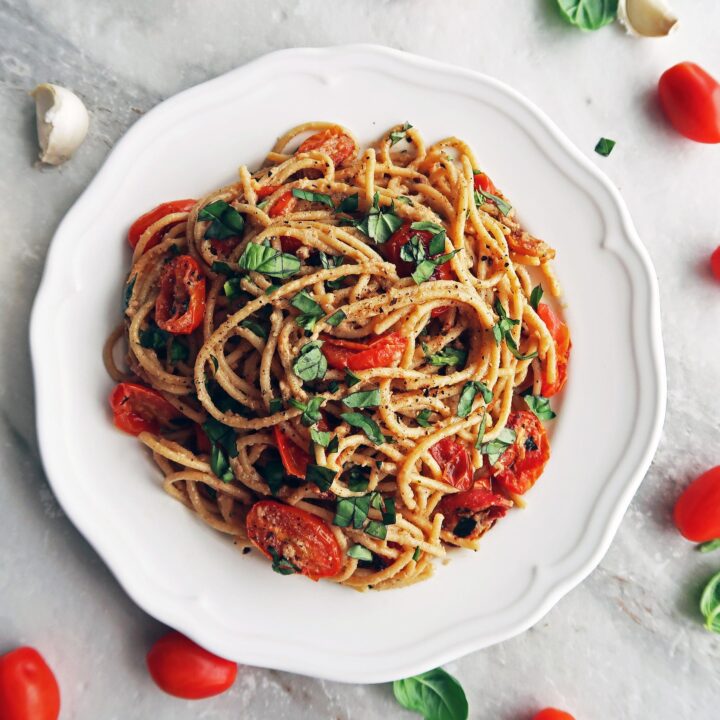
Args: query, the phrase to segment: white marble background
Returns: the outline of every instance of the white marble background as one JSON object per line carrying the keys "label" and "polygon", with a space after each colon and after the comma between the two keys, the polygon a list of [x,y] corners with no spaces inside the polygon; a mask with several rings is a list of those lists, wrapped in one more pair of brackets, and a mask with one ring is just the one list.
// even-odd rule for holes
{"label": "white marble background", "polygon": [[[551,0],[287,0],[260,2],[249,0],[125,0],[0,0],[0,225],[3,229],[0,287],[0,653],[22,642],[39,646],[57,672],[64,696],[64,718],[87,720],[230,718],[289,720],[412,717],[395,706],[389,686],[342,685],[251,667],[241,668],[236,686],[225,696],[196,704],[172,699],[156,690],[144,669],[144,652],[164,628],[133,605],[95,554],[61,512],[46,483],[38,457],[27,334],[28,317],[53,229],[99,168],[113,144],[141,114],[166,97],[276,48],[366,41],[380,43],[477,69],[506,81],[535,101],[622,190],[659,275],[669,378],[669,402],[665,433],[656,458],[603,564],[530,632],[448,666],[466,687],[473,719],[526,720],[544,704],[570,709],[578,719],[709,720],[720,716],[720,639],[703,631],[695,608],[702,580],[720,567],[720,553],[702,557],[671,528],[670,511],[679,489],[700,471],[720,461],[718,390],[720,386],[720,285],[707,273],[707,255],[720,241],[720,147],[699,146],[676,136],[658,115],[653,90],[661,72],[679,60],[694,59],[720,78],[720,3],[715,0],[672,0],[682,20],[679,32],[667,40],[634,40],[614,26],[586,35],[562,23]],[[83,96],[93,116],[90,135],[74,160],[59,169],[35,167],[34,112],[26,91],[44,80],[67,85]],[[618,140],[610,159],[592,153],[601,134]]]}

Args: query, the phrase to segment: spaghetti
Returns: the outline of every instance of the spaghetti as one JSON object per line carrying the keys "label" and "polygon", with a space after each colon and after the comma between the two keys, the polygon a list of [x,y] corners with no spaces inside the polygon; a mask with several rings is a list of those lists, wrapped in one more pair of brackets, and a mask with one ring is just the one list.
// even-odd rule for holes
{"label": "spaghetti", "polygon": [[[124,322],[109,337],[103,357],[116,386],[111,397],[115,424],[146,444],[164,476],[164,489],[217,531],[229,534],[243,547],[258,546],[277,572],[327,578],[358,589],[399,587],[430,577],[433,559],[445,556],[449,545],[477,550],[479,539],[538,479],[550,454],[542,421],[555,417],[547,399],[562,389],[571,344],[568,329],[541,299],[543,284],[556,297],[560,291],[549,264],[555,251],[520,227],[507,200],[479,166],[469,146],[453,137],[428,146],[410,124],[394,126],[372,147],[362,150],[351,132],[337,125],[315,122],[295,127],[277,141],[260,170],[239,169],[239,180],[202,198],[167,202],[139,218],[129,232],[134,257],[126,285]],[[127,370],[114,361],[114,347],[125,340]]]}

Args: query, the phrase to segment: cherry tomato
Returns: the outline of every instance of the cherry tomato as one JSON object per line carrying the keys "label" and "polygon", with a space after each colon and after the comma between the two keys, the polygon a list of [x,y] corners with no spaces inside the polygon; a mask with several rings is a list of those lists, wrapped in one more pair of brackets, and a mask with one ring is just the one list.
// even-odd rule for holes
{"label": "cherry tomato", "polygon": [[164,330],[173,334],[190,334],[201,324],[205,310],[205,281],[198,264],[190,255],[181,255],[170,260],[165,266],[160,277],[160,292],[156,301],[155,318],[157,325]]}
{"label": "cherry tomato", "polygon": [[716,466],[698,477],[685,489],[677,501],[674,510],[674,522],[679,531],[686,539],[696,542],[704,542],[720,538],[720,466]]}
{"label": "cherry tomato", "polygon": [[556,347],[557,369],[555,382],[551,384],[543,376],[541,394],[545,397],[550,397],[561,391],[567,381],[567,372],[571,343],[569,330],[566,324],[561,321],[547,304],[539,303],[537,313],[546,325],[555,342]]}
{"label": "cherry tomato", "polygon": [[273,428],[275,439],[285,471],[290,475],[301,478],[305,478],[308,463],[310,462],[310,458],[307,452],[296,444],[282,431],[277,424]]}
{"label": "cherry tomato", "polygon": [[185,699],[201,699],[220,694],[230,688],[236,679],[238,667],[236,663],[219,657],[204,649],[185,636],[175,631],[171,631],[155,642],[147,654],[146,659],[150,675],[159,688],[168,694]]}
{"label": "cherry tomato", "polygon": [[[409,277],[415,269],[414,265],[401,259],[401,248],[414,236],[418,236],[427,252],[433,234],[428,231],[411,230],[411,223],[405,222],[390,238],[381,248],[387,260],[395,264],[399,277]],[[454,274],[448,261],[437,266],[430,279],[435,280],[453,280]],[[433,258],[438,257],[437,254],[428,257]],[[439,255],[445,254],[443,250]]]}
{"label": "cherry tomato", "polygon": [[660,103],[665,114],[677,131],[692,140],[703,143],[720,143],[720,84],[699,66],[691,62],[682,62],[665,71],[661,77],[658,86]]}
{"label": "cherry tomato", "polygon": [[483,192],[488,192],[494,195],[498,195],[498,191],[491,179],[483,172],[478,172],[474,174],[474,188]]}
{"label": "cherry tomato", "polygon": [[718,246],[712,254],[710,260],[711,269],[716,279],[720,281],[720,246]]}
{"label": "cherry tomato", "polygon": [[353,140],[338,127],[331,127],[310,136],[300,145],[297,152],[302,153],[317,150],[327,153],[333,161],[336,167],[340,166],[345,160],[355,153],[355,144]]}
{"label": "cherry tomato", "polygon": [[492,469],[493,477],[505,491],[520,495],[531,488],[542,473],[550,455],[549,444],[545,430],[538,418],[531,411],[516,411],[511,413],[506,426],[516,432],[516,442],[502,454]]}
{"label": "cherry tomato", "polygon": [[297,199],[293,196],[291,191],[284,193],[278,198],[268,210],[268,215],[273,218],[285,215],[293,211],[297,203]]}
{"label": "cherry tomato", "polygon": [[480,478],[473,484],[472,488],[466,491],[448,495],[443,498],[438,507],[438,511],[444,514],[443,527],[452,532],[461,520],[465,518],[472,518],[476,523],[467,536],[470,540],[481,536],[486,531],[499,519],[503,517],[512,505],[511,501],[501,495],[494,493],[489,478]]}
{"label": "cherry tomato", "polygon": [[399,333],[395,332],[379,338],[367,344],[363,344],[324,336],[322,350],[330,366],[335,369],[341,369],[348,368],[354,371],[397,365],[401,359],[408,340]]}
{"label": "cherry tomato", "polygon": [[553,708],[546,708],[537,713],[532,720],[575,720],[573,716],[566,712]]}
{"label": "cherry tomato", "polygon": [[30,647],[20,647],[0,657],[0,719],[5,720],[57,720],[60,709],[60,690],[53,672],[38,651]]}
{"label": "cherry tomato", "polygon": [[279,189],[282,185],[267,185],[258,189],[256,192],[258,199],[263,199],[271,195]]}
{"label": "cherry tomato", "polygon": [[272,500],[264,500],[254,504],[248,514],[246,522],[248,537],[267,557],[281,558],[291,563],[301,573],[314,580],[336,575],[342,567],[342,556],[339,544],[328,524],[316,516],[301,509]]}
{"label": "cherry tomato", "polygon": [[120,383],[115,387],[110,396],[110,403],[113,414],[113,421],[116,427],[125,432],[135,435],[145,431],[157,434],[162,426],[166,426],[174,419],[181,417],[181,413],[159,393],[155,390],[136,383]]}
{"label": "cherry tomato", "polygon": [[[182,212],[189,212],[196,203],[196,199],[184,199],[163,203],[137,218],[130,227],[128,234],[128,242],[133,249],[135,248],[145,230],[153,224],[167,215]],[[160,232],[154,234],[146,244],[145,251],[157,245],[161,238],[162,234],[166,232],[167,227]]]}
{"label": "cherry tomato", "polygon": [[442,470],[442,481],[462,491],[472,488],[474,471],[472,464],[470,452],[467,447],[451,438],[447,437],[434,444],[429,451]]}

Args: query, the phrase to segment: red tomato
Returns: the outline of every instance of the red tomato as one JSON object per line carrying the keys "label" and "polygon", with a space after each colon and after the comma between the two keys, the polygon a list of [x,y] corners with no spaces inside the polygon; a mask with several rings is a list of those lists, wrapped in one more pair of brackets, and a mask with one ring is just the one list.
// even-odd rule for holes
{"label": "red tomato", "polygon": [[178,632],[172,631],[163,636],[153,644],[146,657],[147,665],[151,676],[160,689],[171,695],[186,699],[201,699],[220,694],[230,688],[236,679],[238,667],[236,663],[219,657],[204,649],[188,638]]}
{"label": "red tomato", "polygon": [[432,446],[429,451],[442,470],[442,481],[462,491],[468,490],[472,487],[474,470],[472,466],[471,454],[467,447],[447,436]]}
{"label": "red tomato", "polygon": [[341,369],[348,368],[354,371],[397,365],[401,359],[407,343],[407,339],[395,331],[366,344],[357,343],[324,336],[322,350],[330,366],[335,369]]}
{"label": "red tomato", "polygon": [[514,411],[508,418],[507,427],[515,431],[517,436],[515,443],[502,454],[492,469],[493,477],[505,491],[521,495],[531,488],[542,473],[550,455],[549,443],[544,428],[538,418],[531,411]]}
{"label": "red tomato", "polygon": [[479,537],[499,519],[503,517],[512,505],[510,500],[493,492],[489,478],[480,478],[469,490],[445,496],[441,501],[437,510],[444,515],[443,527],[452,532],[461,520],[465,518],[472,518],[477,524],[466,537],[473,539]]}
{"label": "red tomato", "polygon": [[720,246],[718,246],[712,254],[710,260],[711,269],[716,279],[720,280]]}
{"label": "red tomato", "polygon": [[701,475],[686,488],[677,501],[674,510],[674,522],[679,531],[686,539],[696,542],[704,542],[720,538],[720,466],[716,466]]}
{"label": "red tomato", "polygon": [[570,333],[566,324],[561,321],[547,304],[539,303],[537,313],[546,325],[555,342],[556,347],[557,367],[556,381],[551,384],[543,377],[541,393],[544,397],[550,397],[561,391],[567,379],[567,370],[571,345]]}
{"label": "red tomato", "polygon": [[282,431],[277,424],[273,428],[276,444],[278,448],[285,471],[290,475],[301,478],[305,478],[308,463],[310,462],[310,458],[307,452],[296,444]]}
{"label": "red tomato", "polygon": [[134,383],[120,383],[115,387],[110,396],[110,403],[113,414],[113,421],[116,427],[125,432],[135,435],[145,431],[157,434],[162,426],[168,425],[171,420],[179,418],[182,414],[156,390]]}
{"label": "red tomato", "polygon": [[160,292],[156,301],[155,318],[157,325],[164,330],[173,334],[190,334],[201,324],[205,310],[205,281],[198,264],[190,255],[181,255],[170,260],[165,266],[160,277]]}
{"label": "red tomato", "polygon": [[310,513],[295,507],[271,500],[264,500],[254,504],[248,514],[246,522],[248,537],[267,557],[272,558],[271,549],[277,558],[282,558],[293,564],[299,572],[314,580],[336,575],[342,567],[342,556],[340,547],[330,527],[321,519]]}
{"label": "red tomato", "polygon": [[[141,236],[148,227],[167,215],[180,212],[189,212],[196,203],[196,199],[186,199],[182,200],[173,201],[161,204],[144,214],[134,221],[129,230],[128,235],[128,242],[134,250]],[[147,250],[157,245],[161,238],[162,233],[166,232],[167,228],[160,233],[155,233],[148,242],[145,248]]]}
{"label": "red tomato", "polygon": [[[386,259],[396,265],[399,277],[409,277],[415,269],[414,265],[401,259],[400,253],[402,246],[409,242],[410,238],[416,235],[420,238],[427,252],[433,234],[428,231],[411,230],[411,223],[407,222],[396,231],[382,247]],[[436,267],[430,280],[448,280],[453,279],[454,274],[448,261]],[[432,255],[431,259],[439,256]],[[444,254],[444,251],[440,255]]]}
{"label": "red tomato", "polygon": [[282,185],[267,185],[258,189],[256,192],[258,199],[263,199],[271,195],[279,189]]}
{"label": "red tomato", "polygon": [[314,150],[325,152],[329,155],[336,167],[340,166],[345,160],[355,153],[355,144],[353,140],[338,127],[332,127],[321,131],[308,137],[299,147],[297,152],[302,153]]}
{"label": "red tomato", "polygon": [[483,172],[478,172],[474,174],[474,188],[483,192],[488,192],[494,195],[498,195],[498,191],[491,179]]}
{"label": "red tomato", "polygon": [[291,191],[282,194],[273,204],[268,211],[268,215],[273,218],[285,215],[293,211],[297,203],[297,199],[293,196]]}
{"label": "red tomato", "polygon": [[690,62],[682,62],[665,71],[661,77],[658,86],[660,103],[665,114],[677,131],[692,140],[704,143],[720,143],[720,84],[699,66]]}
{"label": "red tomato", "polygon": [[532,720],[575,720],[573,716],[566,712],[553,708],[546,708],[537,713]]}
{"label": "red tomato", "polygon": [[57,720],[60,709],[60,690],[54,674],[38,651],[30,647],[20,647],[0,657],[0,719],[5,720]]}

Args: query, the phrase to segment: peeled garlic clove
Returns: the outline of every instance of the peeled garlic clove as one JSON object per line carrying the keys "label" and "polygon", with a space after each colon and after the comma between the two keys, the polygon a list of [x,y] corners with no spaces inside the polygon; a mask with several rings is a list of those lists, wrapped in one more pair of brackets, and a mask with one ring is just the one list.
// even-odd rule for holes
{"label": "peeled garlic clove", "polygon": [[662,0],[620,0],[618,7],[618,18],[625,27],[628,33],[636,36],[649,37],[659,37],[668,35],[677,25],[678,19]]}
{"label": "peeled garlic clove", "polygon": [[36,108],[38,141],[41,148],[40,160],[51,165],[58,165],[68,160],[84,140],[89,126],[89,115],[82,101],[72,91],[57,85],[45,83],[37,86],[31,94],[35,100]]}

